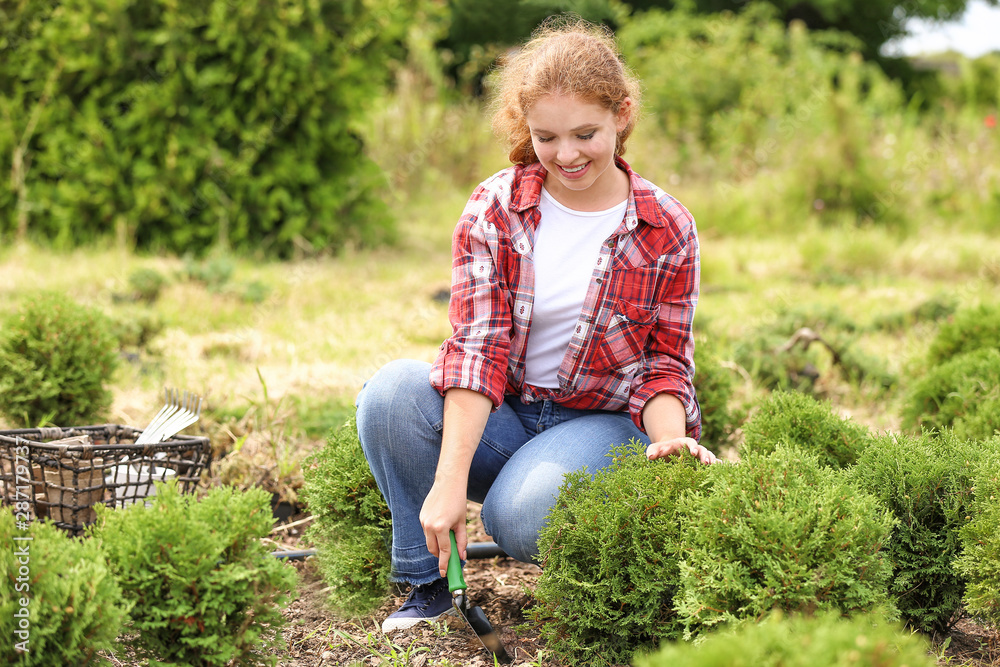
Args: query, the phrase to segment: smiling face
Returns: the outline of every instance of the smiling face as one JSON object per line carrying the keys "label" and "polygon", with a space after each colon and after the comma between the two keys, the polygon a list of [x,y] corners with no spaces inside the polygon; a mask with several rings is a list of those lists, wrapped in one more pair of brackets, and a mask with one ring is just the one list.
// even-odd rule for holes
{"label": "smiling face", "polygon": [[525,115],[535,153],[546,170],[545,187],[556,200],[570,208],[582,211],[597,211],[612,207],[627,197],[629,185],[626,173],[614,167],[614,161],[617,135],[628,125],[631,109],[631,99],[625,98],[618,115],[597,104],[583,101],[576,97],[561,95],[548,95],[539,99],[530,107]]}

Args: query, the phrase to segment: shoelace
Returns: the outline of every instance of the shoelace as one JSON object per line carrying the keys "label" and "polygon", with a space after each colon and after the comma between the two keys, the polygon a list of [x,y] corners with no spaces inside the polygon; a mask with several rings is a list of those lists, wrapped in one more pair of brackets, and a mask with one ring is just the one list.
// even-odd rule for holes
{"label": "shoelace", "polygon": [[437,595],[441,592],[443,579],[432,583],[413,587],[407,599],[399,609],[402,610],[419,606],[421,609],[425,609]]}

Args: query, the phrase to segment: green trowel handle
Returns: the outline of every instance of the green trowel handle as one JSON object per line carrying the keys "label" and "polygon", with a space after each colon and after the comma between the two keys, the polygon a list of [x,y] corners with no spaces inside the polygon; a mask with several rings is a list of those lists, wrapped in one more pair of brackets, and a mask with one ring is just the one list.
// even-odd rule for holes
{"label": "green trowel handle", "polygon": [[447,572],[447,576],[450,593],[459,590],[464,590],[467,588],[463,574],[460,556],[458,552],[456,538],[453,530],[449,532],[451,549]]}

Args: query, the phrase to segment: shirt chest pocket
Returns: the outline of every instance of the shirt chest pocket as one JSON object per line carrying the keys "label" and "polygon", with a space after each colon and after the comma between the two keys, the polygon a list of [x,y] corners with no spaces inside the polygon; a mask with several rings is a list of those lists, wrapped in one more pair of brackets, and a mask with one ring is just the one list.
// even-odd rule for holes
{"label": "shirt chest pocket", "polygon": [[646,340],[656,323],[659,309],[658,304],[650,310],[621,299],[611,310],[611,314],[603,336],[597,342],[597,348],[595,354],[595,363],[598,369],[616,370],[629,373],[635,368],[643,351]]}

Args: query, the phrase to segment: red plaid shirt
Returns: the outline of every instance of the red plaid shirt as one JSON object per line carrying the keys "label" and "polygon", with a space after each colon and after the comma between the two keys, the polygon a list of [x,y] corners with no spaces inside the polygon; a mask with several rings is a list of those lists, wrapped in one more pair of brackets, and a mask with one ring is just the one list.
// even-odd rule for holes
{"label": "red plaid shirt", "polygon": [[632,171],[626,162],[617,157],[617,164],[629,174],[631,189],[624,221],[602,246],[577,326],[558,372],[559,389],[539,388],[525,383],[525,349],[530,330],[534,290],[533,240],[540,220],[539,201],[546,170],[539,164],[509,167],[480,184],[473,193],[454,232],[452,282],[449,316],[454,334],[443,343],[429,377],[440,393],[455,387],[470,389],[486,395],[499,407],[505,395],[519,395],[525,403],[547,398],[571,408],[619,411],[628,409],[634,422],[642,429],[641,411],[648,400],[661,392],[679,397],[685,408],[688,435],[697,439],[700,434],[700,412],[692,382],[694,372],[692,322],[697,301],[700,270],[699,247],[694,219],[681,203]]}

